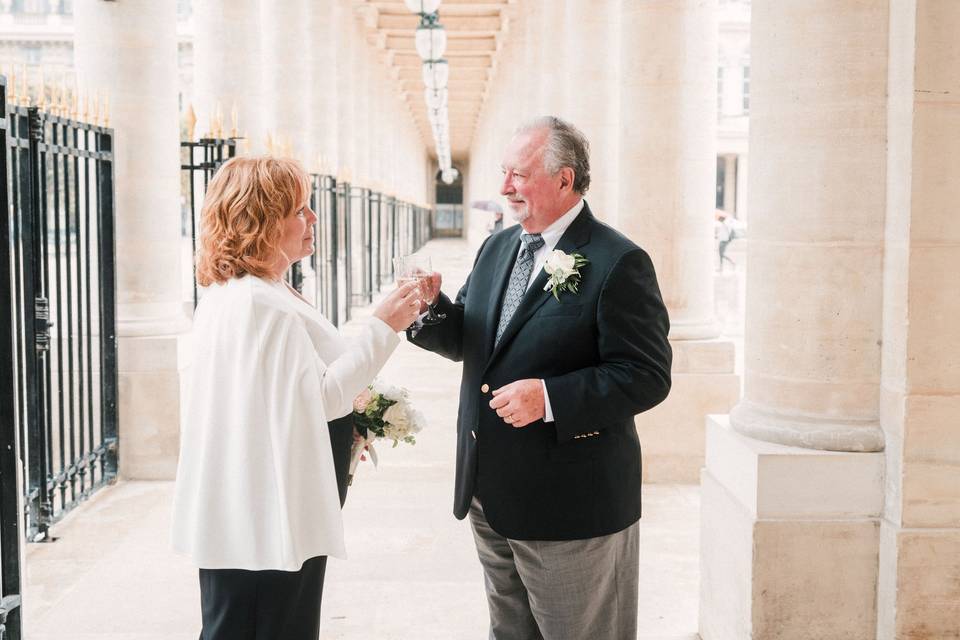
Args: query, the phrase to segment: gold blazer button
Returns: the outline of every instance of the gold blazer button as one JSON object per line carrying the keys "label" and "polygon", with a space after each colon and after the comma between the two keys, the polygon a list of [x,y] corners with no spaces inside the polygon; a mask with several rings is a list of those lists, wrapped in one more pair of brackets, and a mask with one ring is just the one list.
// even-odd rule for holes
{"label": "gold blazer button", "polygon": [[481,392],[485,394],[489,392],[490,388],[488,384],[484,383],[481,387]]}

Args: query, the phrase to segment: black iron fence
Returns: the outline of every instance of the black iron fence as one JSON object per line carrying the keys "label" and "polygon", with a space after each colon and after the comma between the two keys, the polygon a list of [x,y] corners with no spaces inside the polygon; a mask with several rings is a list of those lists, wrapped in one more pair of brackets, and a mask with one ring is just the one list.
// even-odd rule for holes
{"label": "black iron fence", "polygon": [[[293,265],[287,275],[288,281],[312,303],[337,327],[351,319],[351,309],[369,304],[385,284],[393,281],[393,258],[415,252],[432,237],[432,217],[430,209],[413,205],[373,190],[353,185],[329,175],[311,174],[310,205],[318,217],[315,233],[315,253]],[[209,139],[181,144],[184,199],[183,232],[191,251],[195,254],[200,210],[207,183],[222,163],[235,155],[236,148],[234,139]],[[192,280],[194,307],[198,297],[195,275]]]}
{"label": "black iron fence", "polygon": [[[219,167],[227,160],[236,154],[237,146],[237,138],[204,138],[197,141],[184,141],[180,142],[181,152],[181,194],[182,198],[181,215],[181,227],[182,237],[190,239],[190,266],[195,267],[196,244],[199,228],[199,214],[207,185]],[[192,280],[193,307],[197,305],[198,295],[195,276]]]}
{"label": "black iron fence", "polygon": [[[3,209],[0,262],[0,335],[7,337],[0,352],[3,381],[0,385],[0,443],[2,582],[0,621],[7,638],[21,638],[18,604],[20,540],[49,541],[50,526],[97,489],[116,478],[118,438],[114,218],[113,131],[34,107],[8,106],[0,122],[1,156],[0,205]],[[0,104],[7,105],[6,82],[0,77]]]}

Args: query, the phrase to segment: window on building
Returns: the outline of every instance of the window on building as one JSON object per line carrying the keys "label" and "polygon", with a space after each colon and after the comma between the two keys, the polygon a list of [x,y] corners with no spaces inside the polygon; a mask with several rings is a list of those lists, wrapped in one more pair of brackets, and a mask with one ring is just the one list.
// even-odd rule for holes
{"label": "window on building", "polygon": [[42,51],[42,47],[39,45],[26,44],[20,46],[20,62],[21,62],[27,65],[41,65],[43,56]]}
{"label": "window on building", "polygon": [[46,14],[50,12],[50,4],[48,0],[16,0],[12,6],[13,13],[40,14]]}
{"label": "window on building", "polygon": [[750,108],[750,67],[748,63],[743,66],[742,104],[742,109],[744,114],[749,114]]}
{"label": "window on building", "polygon": [[723,88],[724,70],[722,66],[718,66],[717,71],[717,113],[720,114],[722,113],[723,98]]}

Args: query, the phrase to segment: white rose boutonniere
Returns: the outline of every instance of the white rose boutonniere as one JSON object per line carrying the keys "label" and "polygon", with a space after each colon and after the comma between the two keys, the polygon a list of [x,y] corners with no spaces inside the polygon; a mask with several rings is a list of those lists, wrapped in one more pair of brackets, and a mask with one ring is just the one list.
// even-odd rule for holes
{"label": "white rose boutonniere", "polygon": [[561,292],[567,291],[577,294],[581,276],[580,269],[590,261],[579,253],[567,254],[560,250],[554,250],[547,258],[544,269],[550,277],[543,291],[550,291],[557,301]]}

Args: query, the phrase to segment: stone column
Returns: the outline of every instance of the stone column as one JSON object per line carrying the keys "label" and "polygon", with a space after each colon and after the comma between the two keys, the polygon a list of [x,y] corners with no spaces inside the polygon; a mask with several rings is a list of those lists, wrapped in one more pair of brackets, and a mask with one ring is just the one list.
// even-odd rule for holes
{"label": "stone column", "polygon": [[750,153],[754,160],[750,195],[751,220],[748,253],[744,398],[728,417],[713,418],[707,425],[706,468],[702,477],[701,611],[700,634],[706,640],[746,637],[874,639],[875,635],[878,538],[883,482],[883,437],[878,421],[883,299],[883,241],[886,194],[888,3],[839,3],[828,0],[813,0],[803,3],[753,3]]}
{"label": "stone column", "polygon": [[283,2],[263,2],[260,7],[262,47],[265,125],[277,146],[275,152],[288,151],[291,156],[302,161],[307,161],[306,154],[312,147],[306,135],[312,128],[309,124],[313,116],[310,108],[313,89],[307,51],[314,43],[310,36],[309,23],[310,0],[287,0]]}
{"label": "stone column", "polygon": [[537,0],[529,0],[522,5],[523,16],[522,20],[523,38],[523,57],[520,63],[523,92],[523,103],[522,112],[523,120],[544,115],[542,100],[544,92],[544,84],[542,74],[542,65],[544,53],[543,5]]}
{"label": "stone column", "polygon": [[723,155],[724,167],[724,196],[723,209],[732,215],[735,211],[737,192],[737,155]]}
{"label": "stone column", "polygon": [[308,16],[310,40],[307,44],[307,61],[311,86],[309,108],[310,112],[307,156],[307,166],[316,171],[323,169],[318,165],[321,154],[327,166],[337,158],[338,146],[337,132],[338,126],[337,102],[341,96],[338,92],[338,70],[341,63],[336,36],[338,21],[341,10],[340,3],[334,0],[326,0],[322,2],[309,3]]}
{"label": "stone column", "polygon": [[558,3],[552,0],[537,0],[540,25],[541,48],[540,69],[538,73],[540,86],[538,113],[545,115],[558,115],[566,109],[570,82],[567,76],[569,64],[575,61],[566,26],[566,3]]}
{"label": "stone column", "polygon": [[352,6],[344,2],[338,14],[338,26],[336,36],[336,46],[338,54],[337,75],[337,141],[336,171],[340,180],[345,179],[356,169],[356,140],[354,136],[354,130],[356,126],[355,109],[357,98],[357,60],[359,49],[363,44],[355,34],[355,21]]}
{"label": "stone column", "polygon": [[[591,145],[591,185],[585,198],[598,218],[616,226],[620,217],[633,215],[631,211],[620,211],[618,205],[619,186],[622,181],[617,168],[620,162],[618,155],[620,130],[620,85],[628,77],[620,73],[621,61],[618,57],[620,38],[620,0],[572,0],[564,4],[563,10],[558,5],[553,11],[564,11],[563,44],[566,48],[565,64],[568,69],[564,83],[562,100],[557,110],[559,115],[570,121],[585,133]],[[630,118],[636,117],[631,105],[626,112]],[[645,3],[626,2],[624,7],[638,6]]]}
{"label": "stone column", "polygon": [[880,548],[877,640],[960,637],[960,446],[957,418],[960,413],[960,368],[956,367],[960,344],[960,289],[955,278],[960,260],[960,220],[955,209],[960,197],[960,114],[960,41],[960,4],[910,1],[891,4],[887,186],[886,247],[884,256],[882,372],[880,390],[880,417],[885,439],[886,474],[884,515],[880,522]]}
{"label": "stone column", "polygon": [[193,4],[193,17],[195,33],[193,41],[194,63],[193,104],[197,118],[196,138],[211,132],[211,120],[219,103],[224,120],[224,136],[231,135],[231,111],[236,105],[238,116],[238,133],[247,139],[241,147],[260,154],[264,149],[266,131],[264,126],[262,64],[259,21],[258,23],[260,0],[196,0]]}
{"label": "stone column", "polygon": [[79,0],[75,4],[75,64],[83,85],[108,93],[111,99],[111,125],[115,128],[116,240],[117,294],[119,343],[120,445],[120,474],[129,479],[173,479],[178,455],[179,413],[178,336],[189,326],[181,304],[180,273],[179,134],[178,130],[176,8],[174,3],[131,3]]}
{"label": "stone column", "polygon": [[737,217],[740,222],[746,225],[748,224],[748,197],[749,155],[745,152],[737,155],[737,162],[736,167],[737,171],[736,194],[737,192],[736,207]]}
{"label": "stone column", "polygon": [[623,3],[621,14],[620,103],[618,228],[650,253],[671,320],[671,339],[674,351],[673,390],[665,403],[638,417],[637,423],[644,449],[644,475],[652,481],[695,482],[703,463],[704,421],[706,414],[729,411],[739,396],[739,379],[734,373],[734,347],[731,341],[716,339],[720,332],[714,317],[714,261],[713,218],[715,205],[717,17],[715,0],[664,0],[656,2]]}

